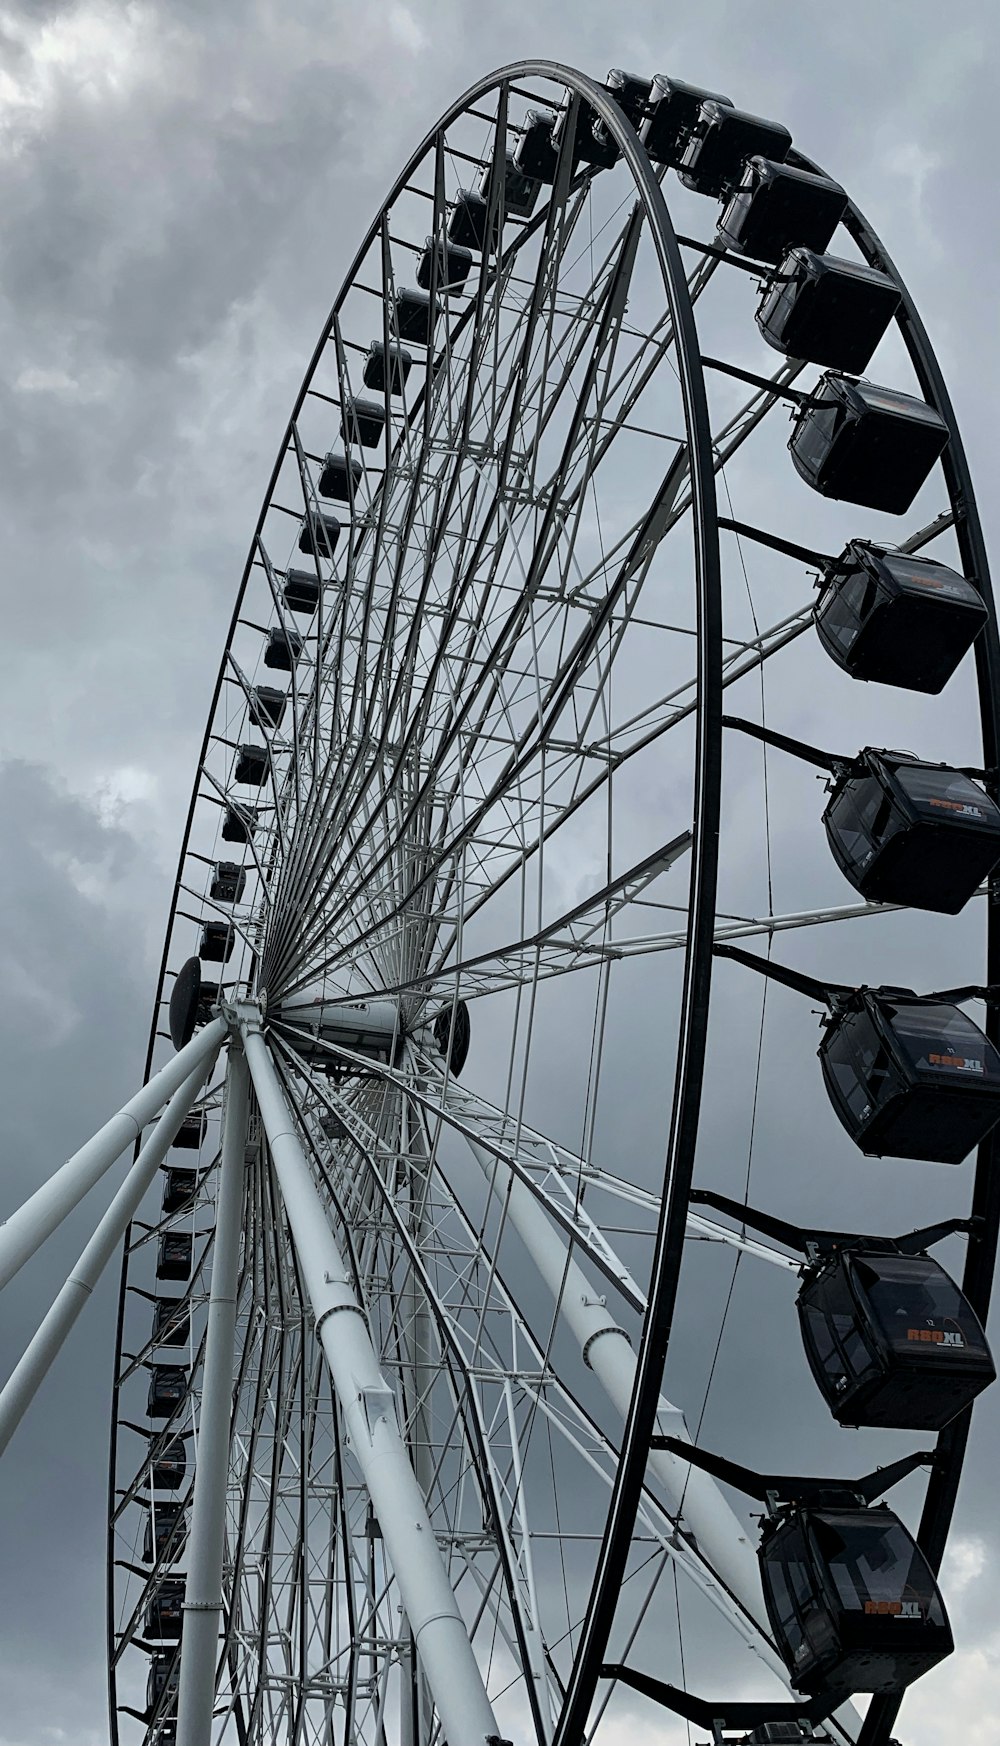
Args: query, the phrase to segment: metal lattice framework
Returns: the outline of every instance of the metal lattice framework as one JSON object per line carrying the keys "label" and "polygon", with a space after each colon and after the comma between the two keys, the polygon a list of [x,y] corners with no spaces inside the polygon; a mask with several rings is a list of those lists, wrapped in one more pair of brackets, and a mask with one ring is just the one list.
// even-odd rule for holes
{"label": "metal lattice framework", "polygon": [[[579,1746],[622,1701],[612,1668],[658,1660],[680,1631],[682,1594],[724,1679],[787,1703],[788,1676],[768,1623],[751,1532],[709,1475],[654,1439],[689,1434],[663,1376],[685,1286],[705,1308],[706,1401],[727,1322],[710,1269],[719,1255],[758,1264],[783,1288],[797,1264],[781,1247],[690,1208],[691,1187],[719,1162],[699,1139],[705,1075],[727,1052],[708,1022],[713,950],[724,941],[883,927],[894,906],[821,899],[774,911],[766,766],[759,864],[767,867],[767,903],[750,906],[751,874],[718,861],[737,802],[723,799],[723,712],[732,697],[767,707],[812,644],[807,552],[855,532],[856,511],[824,503],[820,536],[772,542],[781,576],[753,589],[733,505],[767,498],[777,421],[808,365],[790,358],[764,374],[745,311],[747,270],[766,284],[775,270],[719,248],[700,196],[674,195],[613,91],[566,67],[527,61],[485,78],[458,101],[413,154],[364,240],[320,337],[279,450],[234,608],[184,832],[143,1092],[7,1223],[0,1240],[2,1284],[134,1138],[132,1170],[0,1403],[0,1445],[6,1442],[94,1280],[124,1235],[109,1500],[109,1657],[113,1741],[182,1746],[513,1740]],[[995,793],[999,648],[976,504],[953,413],[924,329],[880,241],[850,203],[842,222],[857,256],[896,281],[897,327],[921,394],[950,430],[942,465],[893,543],[910,553],[949,538],[991,612],[976,649],[982,754]],[[985,1322],[1000,1227],[998,1173],[986,1138],[961,1212],[976,1218],[962,1289]],[[944,1552],[969,1432],[968,1409],[940,1433],[917,1536],[935,1571]],[[828,1720],[834,1739],[887,1746],[900,1701],[892,1694]],[[552,158],[528,179],[509,154],[542,133]],[[1000,984],[996,924],[990,907],[985,982]]]}

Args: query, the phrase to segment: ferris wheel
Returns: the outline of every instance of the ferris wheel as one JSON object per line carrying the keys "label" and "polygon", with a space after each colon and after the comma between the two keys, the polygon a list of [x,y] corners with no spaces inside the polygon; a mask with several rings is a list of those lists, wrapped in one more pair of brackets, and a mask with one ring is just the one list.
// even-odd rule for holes
{"label": "ferris wheel", "polygon": [[[524,62],[490,74],[459,99],[414,152],[364,239],[319,339],[278,451],[226,638],[184,832],[142,1091],[0,1229],[2,1285],[134,1141],[133,1166],[0,1399],[4,1447],[107,1260],[122,1247],[109,1498],[109,1669],[114,1746],[581,1745],[645,1703],[681,1740],[889,1742],[906,1688],[954,1646],[938,1582],[976,1397],[995,1377],[984,1328],[1000,1229],[998,943],[989,879],[1000,858],[997,754],[1000,647],[972,483],[936,358],[893,262],[844,189],[794,147],[787,129],[679,80]],[[787,1372],[795,1406],[771,1424],[715,1425],[705,1409],[738,1327],[736,1281],[754,1280],[762,1387]],[[978,960],[958,987],[922,992],[883,976],[908,910]],[[797,1149],[793,1195],[760,1153],[780,1135]],[[949,1204],[911,1231],[919,1183],[934,1176]],[[800,1003],[774,1061],[766,1002]],[[828,1464],[796,1467],[818,1425],[829,1430]],[[920,754],[892,750],[897,735],[938,726]]]}

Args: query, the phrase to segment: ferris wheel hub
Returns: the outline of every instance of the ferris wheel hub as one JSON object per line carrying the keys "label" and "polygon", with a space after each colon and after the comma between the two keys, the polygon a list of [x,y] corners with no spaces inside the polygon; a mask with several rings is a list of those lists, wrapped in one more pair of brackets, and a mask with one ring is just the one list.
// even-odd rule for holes
{"label": "ferris wheel hub", "polygon": [[348,1065],[340,1051],[363,1057],[383,1066],[398,1066],[402,1058],[405,1036],[399,1001],[388,997],[364,998],[305,990],[273,1002],[268,1009],[268,1022],[285,1028],[295,1049],[316,1068],[333,1072]]}

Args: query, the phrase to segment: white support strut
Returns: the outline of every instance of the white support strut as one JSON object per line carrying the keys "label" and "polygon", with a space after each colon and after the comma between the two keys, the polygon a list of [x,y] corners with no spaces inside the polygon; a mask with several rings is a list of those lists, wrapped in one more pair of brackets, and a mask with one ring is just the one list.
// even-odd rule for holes
{"label": "white support strut", "polygon": [[0,1455],[5,1449],[120,1241],[214,1063],[214,1052],[206,1062],[201,1062],[176,1091],[93,1234],[0,1393]]}
{"label": "white support strut", "polygon": [[[623,1419],[627,1416],[636,1371],[636,1358],[625,1330],[618,1324],[536,1199],[512,1172],[500,1168],[490,1153],[469,1139],[470,1149],[521,1239],[565,1321],[580,1344],[582,1357]],[[652,1450],[649,1466],[711,1567],[765,1634],[770,1635],[756,1555],[747,1533],[710,1476],[665,1451]],[[659,1431],[687,1438],[687,1432],[681,1412],[660,1399]]]}
{"label": "white support strut", "polygon": [[479,1668],[397,1422],[394,1396],[381,1371],[362,1305],[358,1301],[256,1016],[242,1011],[240,1020],[246,1055],[299,1265],[316,1319],[316,1330],[326,1356],[352,1451],[365,1480],[425,1676],[441,1720],[442,1738],[452,1746],[479,1746],[500,1734]]}
{"label": "white support strut", "polygon": [[[579,1342],[583,1358],[624,1420],[628,1412],[637,1363],[625,1330],[616,1321],[536,1199],[513,1172],[502,1168],[492,1154],[465,1137],[496,1197],[500,1200],[565,1320]],[[679,1523],[691,1533],[701,1554],[762,1633],[751,1647],[785,1684],[788,1671],[772,1644],[756,1553],[747,1533],[710,1475],[662,1449],[649,1451],[649,1467],[665,1493]],[[688,1439],[688,1433],[682,1412],[660,1397],[658,1431]],[[835,1719],[847,1740],[857,1739],[861,1718],[848,1701],[835,1711]]]}
{"label": "white support strut", "polygon": [[216,1689],[216,1669],[223,1602],[222,1589],[238,1281],[249,1102],[249,1079],[244,1052],[235,1038],[230,1041],[200,1417],[197,1438],[192,1520],[187,1546],[188,1572],[186,1581],[179,1684],[177,1746],[209,1746]]}
{"label": "white support strut", "polygon": [[143,1129],[196,1067],[216,1053],[226,1034],[225,1022],[218,1018],[206,1026],[134,1095],[109,1121],[0,1226],[0,1290],[4,1287],[130,1144],[136,1142]]}

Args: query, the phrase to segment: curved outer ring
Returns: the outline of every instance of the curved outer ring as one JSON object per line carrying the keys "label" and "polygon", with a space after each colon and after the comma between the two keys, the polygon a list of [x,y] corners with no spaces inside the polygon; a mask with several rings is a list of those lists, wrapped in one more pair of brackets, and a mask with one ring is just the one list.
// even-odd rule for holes
{"label": "curved outer ring", "polygon": [[[987,553],[968,462],[944,379],[926,330],[900,274],[868,220],[852,200],[843,220],[868,264],[890,275],[902,297],[897,323],[924,397],[948,425],[949,443],[941,458],[964,574],[975,581],[990,613],[975,648],[984,763],[989,774],[986,785],[994,798],[1000,797],[1000,637]],[[994,1128],[977,1150],[971,1214],[982,1222],[969,1243],[961,1287],[985,1328],[988,1317],[1000,1236],[1000,1128]],[[939,1435],[917,1538],[935,1574],[940,1568],[955,1507],[972,1417],[971,1404]],[[857,1746],[888,1746],[903,1694],[872,1698]],[[1000,984],[1000,880],[992,876],[987,904],[986,983]],[[995,1047],[1000,1047],[1000,1007],[987,1006],[986,1033]],[[789,159],[808,171],[818,166],[795,152]]]}

